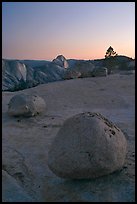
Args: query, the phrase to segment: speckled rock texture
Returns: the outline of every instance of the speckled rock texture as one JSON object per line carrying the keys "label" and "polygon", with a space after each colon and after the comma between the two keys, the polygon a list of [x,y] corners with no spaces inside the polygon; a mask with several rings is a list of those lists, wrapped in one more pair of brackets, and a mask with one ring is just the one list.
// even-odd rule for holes
{"label": "speckled rock texture", "polygon": [[94,178],[109,174],[119,169],[123,166],[125,159],[127,148],[127,143],[124,135],[120,129],[115,125],[99,113],[84,112],[76,115],[66,120],[61,128],[57,134],[51,145],[48,156],[48,165],[51,170],[58,176],[63,178],[78,179],[90,178]]}
{"label": "speckled rock texture", "polygon": [[12,116],[24,116],[29,117],[37,115],[45,111],[46,107],[46,104],[43,98],[42,98],[37,95],[18,94],[11,98],[10,102],[9,100],[8,109],[8,114]]}

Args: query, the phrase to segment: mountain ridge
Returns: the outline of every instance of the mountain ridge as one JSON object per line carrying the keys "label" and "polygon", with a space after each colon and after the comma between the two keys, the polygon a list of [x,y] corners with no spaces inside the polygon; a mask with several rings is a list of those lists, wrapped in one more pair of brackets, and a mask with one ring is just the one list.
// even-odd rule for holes
{"label": "mountain ridge", "polygon": [[[85,77],[91,77],[93,72],[96,68],[99,72],[102,68],[107,68],[108,70],[109,75],[113,69],[113,71],[122,70],[128,70],[135,69],[135,59],[133,59],[129,57],[121,55],[107,59],[104,58],[100,59],[89,60],[67,59],[62,55],[58,55],[56,58],[51,61],[43,60],[18,60],[2,59],[2,91],[15,91],[19,90],[33,87],[38,85],[39,84],[47,83],[55,81],[59,81],[61,80],[74,78]],[[67,77],[65,76],[67,73]]]}

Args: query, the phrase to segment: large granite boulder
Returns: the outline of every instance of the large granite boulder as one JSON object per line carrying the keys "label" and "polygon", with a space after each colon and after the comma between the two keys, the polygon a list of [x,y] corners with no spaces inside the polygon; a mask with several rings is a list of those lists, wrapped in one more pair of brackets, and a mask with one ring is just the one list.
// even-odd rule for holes
{"label": "large granite boulder", "polygon": [[124,135],[120,129],[115,125],[107,119],[98,113],[93,113],[87,112],[78,114],[66,120],[62,127],[53,141],[50,148],[48,155],[48,165],[51,170],[58,176],[64,178],[76,179],[93,178],[109,174],[119,169],[123,166],[126,154],[127,143]]}
{"label": "large granite boulder", "polygon": [[8,114],[12,116],[25,116],[29,117],[37,115],[45,111],[46,105],[44,99],[36,95],[19,94],[11,98],[8,105]]}

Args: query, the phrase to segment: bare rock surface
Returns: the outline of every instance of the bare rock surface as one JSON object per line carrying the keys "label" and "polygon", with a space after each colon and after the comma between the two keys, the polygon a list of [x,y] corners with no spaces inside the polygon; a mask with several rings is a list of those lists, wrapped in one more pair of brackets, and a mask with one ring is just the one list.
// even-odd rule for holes
{"label": "bare rock surface", "polygon": [[95,68],[95,66],[92,62],[88,61],[80,61],[76,62],[74,66],[69,69],[71,71],[79,72],[80,73],[82,78],[87,77],[91,77],[92,75],[92,73]]}
{"label": "bare rock surface", "polygon": [[103,67],[97,67],[93,70],[92,75],[92,76],[96,77],[103,76],[107,76],[108,72],[107,68]]}
{"label": "bare rock surface", "polygon": [[26,202],[32,202],[34,201],[33,198],[30,197],[21,186],[17,183],[16,179],[15,179],[6,172],[7,171],[2,170],[2,181],[3,187],[2,196],[3,202],[21,202],[19,201]]}
{"label": "bare rock surface", "polygon": [[48,156],[48,163],[49,167],[56,175],[64,178],[79,179],[95,178],[101,176],[106,175],[122,168],[124,164],[126,153],[127,143],[124,135],[120,129],[100,114],[98,113],[85,112],[76,115],[66,120],[54,140],[50,148]]}
{"label": "bare rock surface", "polygon": [[43,98],[42,98],[37,95],[31,95],[21,94],[17,94],[9,101],[8,108],[8,114],[12,116],[28,116],[28,117],[37,115],[45,111],[46,105],[46,104]]}
{"label": "bare rock surface", "polygon": [[63,78],[66,79],[73,79],[81,77],[81,73],[77,71],[69,69],[67,69],[67,70],[64,74]]}
{"label": "bare rock surface", "polygon": [[[135,202],[135,74],[127,75],[113,74],[106,77],[84,78],[75,79],[63,81],[40,85],[36,87],[16,92],[2,92],[2,146],[3,164],[2,168],[6,172],[15,180],[24,192],[36,202]],[[111,174],[92,179],[72,180],[74,179],[64,179],[57,176],[48,168],[48,154],[51,144],[59,130],[67,119],[83,112],[98,112],[111,121],[124,132],[127,142],[127,152],[123,168]],[[43,98],[46,102],[46,111],[36,117],[11,117],[8,113],[8,103],[13,96],[23,93],[29,95],[37,95]],[[23,201],[22,197],[18,198],[18,191],[13,193],[11,185],[3,179],[2,189],[3,187],[3,201],[8,200],[9,195],[17,201]]]}

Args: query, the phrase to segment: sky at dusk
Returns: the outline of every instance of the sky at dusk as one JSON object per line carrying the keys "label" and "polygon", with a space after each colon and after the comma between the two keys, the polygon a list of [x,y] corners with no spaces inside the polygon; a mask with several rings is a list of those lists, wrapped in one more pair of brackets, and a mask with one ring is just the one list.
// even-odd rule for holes
{"label": "sky at dusk", "polygon": [[9,59],[31,59],[52,60],[61,54],[65,56],[66,59],[95,59],[104,58],[105,53],[109,46],[112,46],[118,54],[128,56],[134,58],[135,56],[135,2],[2,2],[2,57]]}

